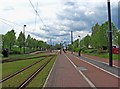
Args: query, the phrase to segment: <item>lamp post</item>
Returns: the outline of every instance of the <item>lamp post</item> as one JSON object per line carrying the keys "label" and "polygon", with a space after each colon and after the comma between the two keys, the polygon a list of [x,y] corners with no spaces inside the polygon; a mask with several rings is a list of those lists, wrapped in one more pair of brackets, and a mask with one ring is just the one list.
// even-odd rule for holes
{"label": "lamp post", "polygon": [[78,36],[79,38],[79,49],[80,47],[80,35]]}
{"label": "lamp post", "polygon": [[72,51],[71,49],[71,54],[73,54],[73,31],[71,31],[71,41],[72,49],[71,47]]}
{"label": "lamp post", "polygon": [[80,51],[81,53],[80,42],[80,35],[78,36],[79,38],[79,49],[78,56],[81,56]]}
{"label": "lamp post", "polygon": [[112,34],[111,21],[111,11],[110,4],[110,0],[107,0],[108,8],[108,17],[109,29],[109,65],[111,68],[113,64],[112,63]]}
{"label": "lamp post", "polygon": [[24,55],[25,53],[25,29],[26,25],[24,25],[23,28],[23,33],[24,35],[23,40],[24,50],[23,48]]}

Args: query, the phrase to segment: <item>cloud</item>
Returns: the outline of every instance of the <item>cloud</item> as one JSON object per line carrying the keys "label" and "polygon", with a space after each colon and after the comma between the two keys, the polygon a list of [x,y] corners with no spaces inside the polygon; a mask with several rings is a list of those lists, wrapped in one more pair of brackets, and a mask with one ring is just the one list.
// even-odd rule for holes
{"label": "cloud", "polygon": [[71,35],[68,33],[64,34],[58,35],[52,35],[57,37],[64,36]]}
{"label": "cloud", "polygon": [[[97,22],[101,24],[102,23],[106,21],[107,19],[107,7],[105,3],[104,2],[102,6],[102,3],[100,7],[100,5],[98,6],[96,6],[96,4],[93,6],[91,6],[91,3],[87,5],[83,5],[86,3],[84,2],[79,2],[75,1],[69,2],[70,1],[66,2],[64,3],[66,4],[64,4],[62,12],[61,11],[58,15],[58,19],[63,22],[62,26],[63,25],[67,26],[74,30],[76,30],[78,28],[82,28],[81,30],[85,29],[89,30],[91,27],[92,26],[96,23],[97,23]],[[112,14],[112,18],[114,19],[117,14],[116,11],[117,13],[117,6],[115,7],[113,7],[112,12],[113,10]],[[116,23],[115,21],[117,20],[113,20]]]}
{"label": "cloud", "polygon": [[40,33],[27,31],[29,33],[32,35],[37,36],[35,37],[39,37],[45,39],[51,39],[49,38],[54,39],[56,39],[54,37],[41,34]]}
{"label": "cloud", "polygon": [[6,7],[2,10],[7,11],[15,10],[15,8],[11,6],[7,6],[9,7]]}
{"label": "cloud", "polygon": [[[19,27],[14,24],[11,24],[16,28],[17,26],[16,32],[17,34],[21,31],[17,29],[21,29],[22,32],[23,26],[25,24],[27,25],[26,30],[27,31],[26,34],[30,34],[40,39],[47,41],[49,37],[53,38],[55,40],[60,40],[58,41],[67,40],[71,41],[70,40],[70,31],[73,31],[74,35],[74,39],[77,39],[80,34],[82,38],[83,37],[88,34],[91,30],[91,27],[96,23],[102,24],[103,22],[107,21],[107,1],[105,0],[91,0],[87,1],[79,0],[43,0],[39,1],[37,10],[39,14],[43,21],[42,23],[40,19],[38,16],[37,17],[34,10],[30,4],[29,0],[25,1],[25,0],[2,0],[0,4],[0,18],[4,18],[13,22],[17,23],[21,25],[21,27]],[[117,27],[118,19],[118,9],[117,4],[118,0],[112,0],[111,3],[112,16],[112,20],[115,24]],[[0,26],[1,26],[0,30],[3,29],[2,32],[3,33],[7,32],[12,26],[8,26],[7,24],[3,23]],[[35,8],[38,0],[31,0]],[[36,20],[36,24],[35,22],[35,18],[37,18]],[[9,22],[6,23],[10,24]]]}
{"label": "cloud", "polygon": [[[75,35],[74,38],[74,39],[77,38],[77,35],[81,34],[81,37],[83,37],[88,34],[91,30],[92,26],[97,23],[101,24],[108,20],[107,3],[106,1],[102,0],[103,1],[98,0],[96,3],[95,0],[91,0],[87,2],[88,1],[74,0],[67,0],[63,3],[62,10],[58,13],[57,14],[57,18],[60,23],[62,24],[59,24],[65,28],[66,29],[62,29],[67,32],[73,31]],[[112,20],[115,24],[117,27],[117,20],[118,18],[117,13],[118,9],[116,8],[118,8],[116,3],[113,3],[113,0],[111,3],[112,16]],[[78,33],[82,31],[83,32],[82,34]]]}

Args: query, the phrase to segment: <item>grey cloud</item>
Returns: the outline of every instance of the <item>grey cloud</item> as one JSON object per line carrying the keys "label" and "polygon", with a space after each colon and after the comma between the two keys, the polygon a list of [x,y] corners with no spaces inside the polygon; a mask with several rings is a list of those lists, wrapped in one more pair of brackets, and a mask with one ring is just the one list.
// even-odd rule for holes
{"label": "grey cloud", "polygon": [[[47,33],[43,35],[41,35],[37,33],[30,33],[32,34],[39,37],[43,38],[47,38],[47,39],[51,37],[52,38],[56,39],[60,37],[62,41],[63,40],[70,40],[70,31],[75,31],[73,32],[82,31],[87,31],[89,32],[92,26],[96,23],[97,23],[101,24],[107,20],[107,7],[105,3],[105,5],[97,6],[93,7],[89,5],[85,6],[85,5],[79,2],[71,1],[73,2],[68,1],[63,4],[63,10],[61,12],[57,13],[57,19],[59,24],[48,25],[44,28],[41,29]],[[115,7],[112,7],[112,19],[115,24],[117,24],[117,13],[118,9],[117,11],[117,6],[113,6]],[[61,29],[62,30],[65,31],[65,34],[60,34]],[[59,28],[57,28],[57,25],[59,25]]]}
{"label": "grey cloud", "polygon": [[38,34],[40,33],[32,32],[28,31],[28,33],[30,33],[32,35],[42,38],[49,39],[50,38],[55,39],[55,38],[51,36],[44,35]]}
{"label": "grey cloud", "polygon": [[[90,30],[93,25],[98,22],[99,23],[101,24],[102,23],[106,21],[107,19],[107,7],[105,3],[105,5],[97,6],[93,7],[89,5],[85,6],[81,4],[83,3],[79,3],[74,1],[75,2],[69,2],[69,1],[65,3],[64,6],[65,7],[62,12],[61,12],[57,14],[57,18],[62,22],[62,25],[69,27],[69,30],[76,31],[78,29],[79,32],[81,28],[82,31],[83,29]],[[115,18],[116,18],[117,14],[116,11],[117,13],[117,8],[113,7],[112,12],[113,10],[112,15],[113,21],[116,25],[117,22]],[[80,8],[87,8],[86,9],[86,10],[84,9],[84,10]],[[82,22],[86,24],[84,24],[80,23]],[[67,23],[64,22],[66,21]]]}
{"label": "grey cloud", "polygon": [[68,5],[72,6],[75,5],[75,2],[73,2],[67,1],[69,2],[65,2],[64,5]]}
{"label": "grey cloud", "polygon": [[64,34],[58,35],[60,34],[56,35],[52,35],[57,37],[64,36],[71,35],[68,33]]}

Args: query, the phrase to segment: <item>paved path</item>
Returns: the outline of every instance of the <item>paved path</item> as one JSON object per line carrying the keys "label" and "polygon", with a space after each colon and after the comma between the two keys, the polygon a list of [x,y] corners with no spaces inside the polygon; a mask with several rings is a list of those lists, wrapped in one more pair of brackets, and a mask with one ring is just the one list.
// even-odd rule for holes
{"label": "paved path", "polygon": [[[71,60],[72,61],[73,61],[76,66],[79,67],[83,67],[87,70],[86,71],[82,71],[85,76],[97,87],[119,87],[120,85],[119,86],[120,81],[119,78],[117,78],[108,73],[105,72],[98,68],[97,68],[94,66],[86,62],[82,59],[68,53],[67,55]],[[118,88],[113,88],[116,89],[120,89]]]}
{"label": "paved path", "polygon": [[[82,56],[93,59],[93,60],[97,60],[108,64],[109,59],[105,58],[101,58],[96,56],[91,56],[86,54],[82,54]],[[120,60],[113,60],[113,65],[119,67],[120,69]]]}
{"label": "paved path", "polygon": [[80,74],[74,67],[70,62],[67,57],[63,54],[62,54],[60,55],[59,55],[57,60],[54,66],[53,71],[52,71],[50,76],[45,87],[90,87],[90,86]]}
{"label": "paved path", "polygon": [[[109,63],[109,59],[105,58],[101,58],[96,56],[93,56],[85,54],[81,54],[82,57],[84,57],[95,60],[96,61],[98,61],[104,63],[108,65]],[[113,66],[116,67],[120,68],[120,60],[113,60]],[[75,55],[78,55],[78,53],[74,52]],[[68,53],[70,53],[69,51]]]}
{"label": "paved path", "polygon": [[45,87],[80,87],[80,89],[83,89],[83,87],[90,87],[88,88],[93,87],[94,89],[94,87],[99,89],[99,87],[103,89],[105,89],[105,87],[109,87],[106,89],[120,89],[120,79],[104,71],[97,67],[96,67],[89,63],[84,60],[82,59],[84,58],[78,57],[70,53],[65,53],[67,54],[63,54],[59,55],[57,60],[50,75],[50,77],[49,77]]}
{"label": "paved path", "polygon": [[118,76],[120,79],[120,68],[116,67],[111,67],[107,64],[97,61],[93,59],[87,58],[83,56],[79,57],[79,58],[93,64],[107,71],[108,71],[116,76]]}

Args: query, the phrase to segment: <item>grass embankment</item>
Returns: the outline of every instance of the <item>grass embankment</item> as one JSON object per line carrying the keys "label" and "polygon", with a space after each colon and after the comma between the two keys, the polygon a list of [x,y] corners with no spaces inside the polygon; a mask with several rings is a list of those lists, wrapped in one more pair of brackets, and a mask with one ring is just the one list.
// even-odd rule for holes
{"label": "grass embankment", "polygon": [[[21,50],[19,47],[13,46],[10,50],[9,47],[5,46],[6,47],[3,47],[8,49],[10,54],[14,54],[15,53],[20,54],[24,53],[24,48],[22,46]],[[25,52],[28,53],[33,52],[39,50],[37,49],[31,48],[33,49],[26,47],[25,48]]]}
{"label": "grass embankment", "polygon": [[[85,54],[87,54],[92,56],[96,56],[101,58],[105,58],[108,59],[109,57],[109,53],[104,52],[106,53],[100,53],[96,51],[95,51],[92,49],[93,50],[89,49],[87,50],[86,50],[80,53]],[[119,60],[120,60],[120,59],[118,59],[118,54],[113,54],[113,60]]]}
{"label": "grass embankment", "polygon": [[[17,61],[11,62],[0,64],[2,73],[0,74],[0,78],[4,78],[4,77],[16,72],[17,71],[21,69],[34,63],[42,59],[43,58],[34,58],[31,57],[44,56],[48,55],[50,54],[41,53],[39,54],[35,54],[31,56],[27,54],[27,56],[25,55],[21,55],[21,56],[19,55],[17,56],[18,60],[20,57],[20,59],[27,58],[33,58],[27,60]],[[11,56],[12,59],[16,58],[16,56]]]}
{"label": "grass embankment", "polygon": [[40,58],[37,58],[29,60],[18,61],[14,62],[10,62],[2,64],[2,76],[4,79],[4,77],[16,72],[17,71],[21,69],[34,63],[42,59]]}
{"label": "grass embankment", "polygon": [[3,56],[2,60],[11,59],[22,59],[34,57],[41,56],[49,55],[45,53],[39,53],[37,54],[13,54],[9,55],[10,56],[6,58],[4,57]]}
{"label": "grass embankment", "polygon": [[48,75],[55,61],[57,56],[55,56],[45,68],[38,74],[35,78],[27,87],[43,87],[43,86]]}
{"label": "grass embankment", "polygon": [[[8,80],[2,83],[3,87],[17,87],[24,81],[33,73],[44,63],[46,62],[48,58],[45,59],[41,61],[41,62],[37,64],[22,72]],[[50,58],[50,57],[49,56],[49,58]]]}

